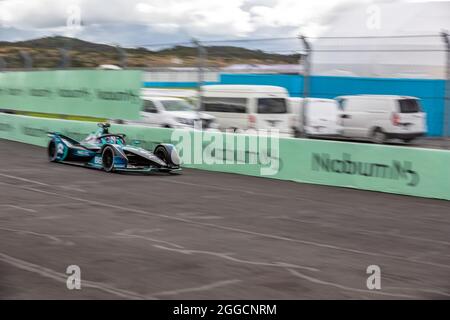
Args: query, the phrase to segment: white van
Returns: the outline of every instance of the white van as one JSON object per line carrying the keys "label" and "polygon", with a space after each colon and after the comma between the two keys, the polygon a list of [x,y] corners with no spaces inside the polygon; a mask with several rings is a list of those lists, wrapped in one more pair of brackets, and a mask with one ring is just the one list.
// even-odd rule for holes
{"label": "white van", "polygon": [[281,134],[292,134],[292,113],[289,112],[288,103],[288,93],[285,88],[274,86],[252,85],[208,85],[202,87],[202,101],[201,110],[206,113],[215,116],[220,130],[228,130],[241,131],[249,129],[278,129]]}
{"label": "white van", "polygon": [[336,98],[342,112],[340,116],[343,128],[343,136],[351,138],[367,138],[376,143],[383,143],[390,139],[400,139],[406,142],[410,141],[425,134],[427,130],[426,125],[426,115],[422,110],[419,99],[415,97],[388,95],[355,95],[353,96],[341,96]]}
{"label": "white van", "polygon": [[[342,132],[342,127],[341,125],[339,105],[337,101],[333,99],[313,98],[307,98],[306,100],[302,98],[289,98],[292,111],[295,116],[295,120],[297,124],[296,129],[298,132],[302,132],[309,136],[339,136]],[[303,123],[303,117],[305,117],[305,123]]]}
{"label": "white van", "polygon": [[214,116],[203,113],[197,111],[194,106],[183,99],[171,97],[163,97],[143,96],[143,105],[139,120],[127,121],[129,123],[159,127],[172,128],[192,128],[196,127],[204,129],[213,129],[217,127]]}

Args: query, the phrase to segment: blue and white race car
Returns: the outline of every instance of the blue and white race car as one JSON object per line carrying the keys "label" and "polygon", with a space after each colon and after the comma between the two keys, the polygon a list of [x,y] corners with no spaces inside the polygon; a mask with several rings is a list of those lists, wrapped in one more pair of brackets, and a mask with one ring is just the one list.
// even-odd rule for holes
{"label": "blue and white race car", "polygon": [[131,171],[148,172],[156,171],[170,173],[180,171],[180,159],[174,146],[170,144],[160,144],[151,152],[139,147],[126,145],[124,134],[115,134],[109,133],[110,124],[106,123],[98,123],[99,129],[80,142],[58,133],[52,132],[48,134],[51,139],[48,145],[48,157],[51,162],[57,162],[74,164],[98,169],[102,169],[107,172]]}

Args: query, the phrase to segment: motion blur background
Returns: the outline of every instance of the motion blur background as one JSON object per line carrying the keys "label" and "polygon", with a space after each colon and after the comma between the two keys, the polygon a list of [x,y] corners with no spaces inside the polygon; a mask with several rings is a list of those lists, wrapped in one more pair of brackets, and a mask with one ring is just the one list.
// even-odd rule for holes
{"label": "motion blur background", "polygon": [[[450,1],[263,0],[0,0],[0,265],[0,299],[373,299],[447,299],[450,295],[449,250],[450,151],[433,148],[449,148]],[[155,144],[172,143],[176,127],[156,128],[122,122],[140,119],[149,101],[167,100],[184,108],[188,101],[199,105],[209,85],[248,85],[219,87],[244,102],[243,122],[268,114],[247,111],[260,100],[299,101],[298,97],[327,99],[337,106],[338,96],[363,94],[392,95],[408,101],[404,113],[401,107],[384,112],[386,123],[406,132],[418,123],[427,136],[409,148],[408,139],[389,145],[280,137],[271,157],[279,165],[272,179],[261,175],[262,164],[195,163],[183,165],[182,175],[141,175],[113,174],[48,161],[49,131],[61,133],[79,141],[97,129],[96,121],[119,120],[111,125],[111,133],[125,133],[128,141],[152,152]],[[66,285],[68,265],[81,267],[82,290],[68,290]],[[173,110],[172,116],[193,135],[207,133],[190,129],[200,113],[192,110],[182,118]],[[368,287],[368,266],[380,266],[382,283],[381,290]],[[261,123],[281,123],[276,111]],[[418,106],[403,96],[418,97],[427,120]],[[200,141],[196,150],[211,149],[208,141]],[[262,156],[244,143],[245,154]],[[378,97],[370,96],[359,105],[365,107]],[[251,135],[225,134],[234,140]],[[222,157],[228,146],[218,145]],[[399,120],[416,117],[417,123]]]}
{"label": "motion blur background", "polygon": [[450,28],[450,1],[351,1],[343,0],[306,2],[285,0],[279,1],[259,0],[207,1],[200,0],[187,2],[171,1],[37,1],[3,0],[0,4],[0,69],[5,70],[30,70],[80,68],[115,67],[145,70],[141,85],[145,88],[194,89],[204,84],[235,84],[274,85],[286,88],[292,97],[307,96],[319,98],[333,98],[341,95],[364,94],[389,94],[419,97],[427,115],[428,137],[449,137],[449,98],[446,82],[449,72],[449,49],[447,32]]}

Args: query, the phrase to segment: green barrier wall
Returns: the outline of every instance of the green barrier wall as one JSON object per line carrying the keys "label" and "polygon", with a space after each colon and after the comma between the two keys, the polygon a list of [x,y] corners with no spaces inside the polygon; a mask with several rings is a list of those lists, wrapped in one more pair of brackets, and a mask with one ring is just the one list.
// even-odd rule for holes
{"label": "green barrier wall", "polygon": [[[263,140],[258,141],[260,147],[256,150],[249,150],[249,142],[256,137],[218,133],[209,133],[207,137],[212,141],[223,140],[209,158],[203,159],[208,162],[239,157],[226,149],[226,140],[234,141],[238,151],[242,151],[244,158],[238,158],[246,162],[253,158],[259,158],[261,153],[268,154],[265,160],[252,164],[220,164],[214,163],[188,164],[184,166],[200,169],[257,176],[310,183],[354,188],[400,194],[450,200],[450,151],[329,141],[280,138],[278,152]],[[8,139],[43,146],[48,144],[47,131],[57,131],[77,139],[81,139],[97,128],[95,123],[64,120],[46,119],[4,114],[0,114],[0,138]],[[127,134],[129,143],[139,142],[142,147],[152,150],[158,143],[167,142],[177,144],[183,157],[187,151],[191,153],[190,159],[201,158],[202,151],[212,146],[211,142],[201,142],[201,132],[185,132],[181,134],[170,129],[123,125],[113,125],[110,131]],[[197,153],[187,146],[199,145],[199,142],[202,146]],[[278,168],[272,176],[266,173],[273,167]]]}
{"label": "green barrier wall", "polygon": [[79,71],[69,70],[51,71],[5,72],[0,72],[0,109],[7,109],[32,112],[97,117],[101,118],[138,119],[141,103],[140,94],[142,77],[140,71],[116,70],[85,70]]}

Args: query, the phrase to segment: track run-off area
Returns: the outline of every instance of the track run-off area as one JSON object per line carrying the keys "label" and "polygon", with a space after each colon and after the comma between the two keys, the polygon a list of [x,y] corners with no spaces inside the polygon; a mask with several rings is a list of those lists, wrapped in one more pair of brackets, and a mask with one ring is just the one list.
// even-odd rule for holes
{"label": "track run-off area", "polygon": [[[337,298],[404,299],[425,298],[450,299],[450,203],[443,201],[349,189],[297,183],[271,179],[186,169],[179,175],[151,174],[111,174],[90,169],[48,162],[45,148],[0,139],[0,298],[7,299],[331,299]],[[66,269],[72,264],[81,268],[81,290],[68,290]],[[381,271],[381,290],[369,290],[367,286],[367,266],[378,265]]]}

